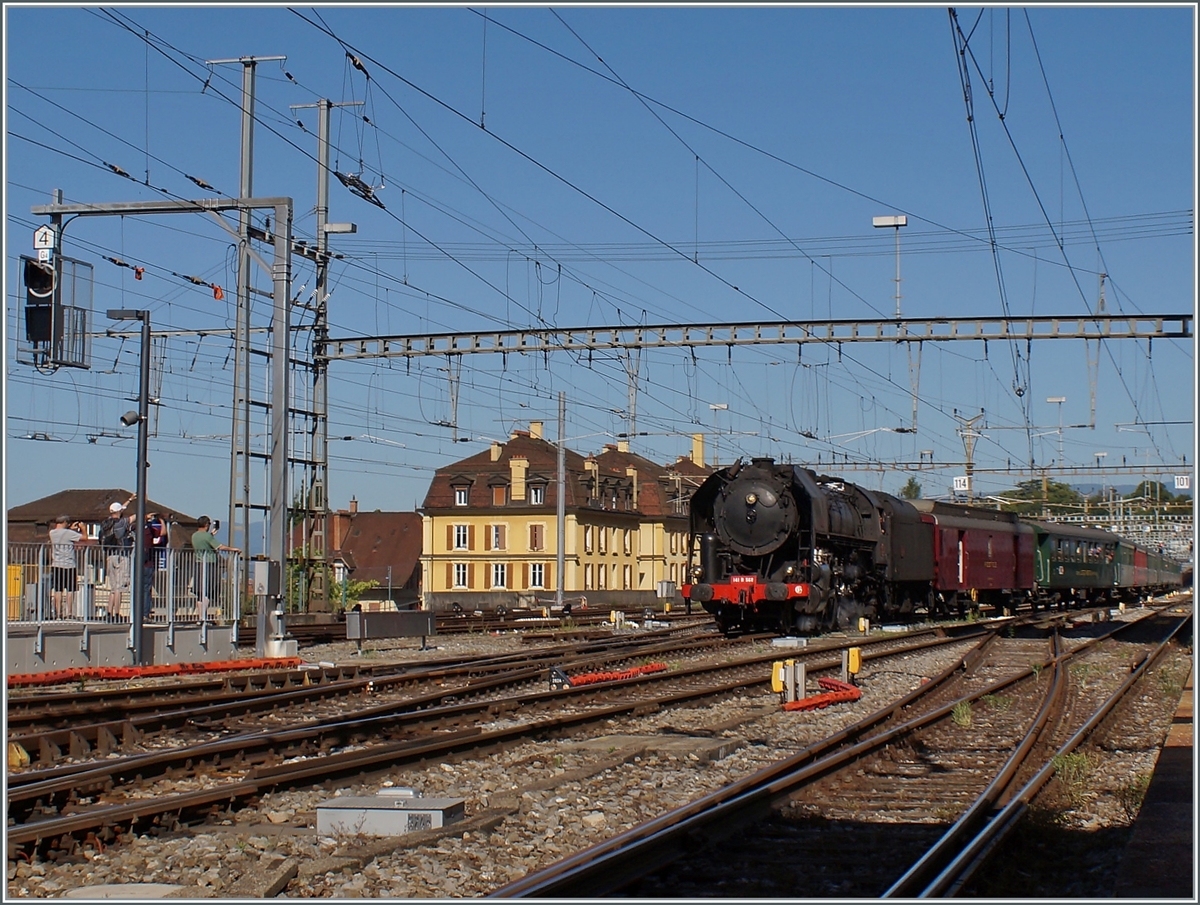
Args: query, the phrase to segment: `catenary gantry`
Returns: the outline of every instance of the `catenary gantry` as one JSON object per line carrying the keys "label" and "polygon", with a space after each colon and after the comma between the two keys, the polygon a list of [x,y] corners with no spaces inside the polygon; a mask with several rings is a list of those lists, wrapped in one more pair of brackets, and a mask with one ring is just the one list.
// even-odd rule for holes
{"label": "catenary gantry", "polygon": [[539,353],[620,349],[724,347],[779,344],[831,344],[870,342],[1010,341],[1057,339],[1191,339],[1193,315],[1120,315],[1098,314],[1075,316],[916,318],[860,320],[848,319],[754,323],[655,325],[530,329],[328,339],[316,357],[331,360],[420,357],[488,353]]}

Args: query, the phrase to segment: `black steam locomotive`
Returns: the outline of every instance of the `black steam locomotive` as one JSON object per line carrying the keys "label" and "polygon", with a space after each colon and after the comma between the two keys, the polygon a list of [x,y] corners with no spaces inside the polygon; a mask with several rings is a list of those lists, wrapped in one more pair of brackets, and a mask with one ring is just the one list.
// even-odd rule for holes
{"label": "black steam locomotive", "polygon": [[765,457],[715,471],[693,495],[690,506],[689,583],[682,588],[685,601],[700,603],[725,633],[761,629],[795,635],[849,628],[861,617],[892,620],[918,613],[949,616],[981,604],[1010,609],[1027,600],[1035,605],[1119,602],[1181,585],[1182,566],[1161,555],[1097,528],[1056,525],[993,510],[932,501],[907,501]]}

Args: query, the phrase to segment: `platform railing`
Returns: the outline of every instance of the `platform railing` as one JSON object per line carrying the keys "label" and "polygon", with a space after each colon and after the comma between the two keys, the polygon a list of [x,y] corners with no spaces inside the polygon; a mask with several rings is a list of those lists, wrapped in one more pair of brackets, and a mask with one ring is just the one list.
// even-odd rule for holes
{"label": "platform railing", "polygon": [[[133,552],[115,552],[90,544],[77,546],[73,552],[73,566],[67,570],[53,569],[53,552],[51,544],[7,544],[6,597],[8,623],[90,622],[129,624],[133,582]],[[220,554],[214,563],[199,562],[193,549],[168,549],[155,553],[151,598],[144,624],[214,623],[223,625],[235,621],[240,610],[239,553]]]}

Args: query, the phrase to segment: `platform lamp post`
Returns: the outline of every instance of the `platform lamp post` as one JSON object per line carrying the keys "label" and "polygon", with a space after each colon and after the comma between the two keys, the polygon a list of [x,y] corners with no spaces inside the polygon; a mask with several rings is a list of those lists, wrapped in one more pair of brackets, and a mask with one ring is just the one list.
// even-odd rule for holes
{"label": "platform lamp post", "polygon": [[896,292],[895,298],[896,304],[896,311],[895,315],[897,319],[901,318],[901,301],[900,286],[901,282],[900,271],[900,228],[907,226],[907,215],[896,215],[892,216],[879,216],[873,217],[873,227],[878,228],[895,228]]}
{"label": "platform lamp post", "polygon": [[1062,405],[1067,401],[1065,396],[1052,396],[1045,399],[1048,404],[1056,404],[1058,407],[1059,423],[1058,430],[1058,463],[1060,467],[1063,465],[1063,434]]}
{"label": "platform lamp post", "polygon": [[149,310],[109,309],[106,316],[114,320],[140,320],[141,334],[138,410],[128,412],[119,419],[127,426],[137,425],[136,514],[134,560],[132,564],[132,598],[130,606],[131,632],[134,665],[145,665],[150,661],[143,648],[143,623],[146,615],[143,609],[146,594],[145,581],[145,526],[147,493],[149,378],[151,331]]}
{"label": "platform lamp post", "polygon": [[713,443],[713,463],[715,467],[718,463],[719,459],[719,434],[717,416],[717,412],[722,411],[727,411],[729,407],[727,403],[710,403],[708,406],[713,413],[714,426]]}

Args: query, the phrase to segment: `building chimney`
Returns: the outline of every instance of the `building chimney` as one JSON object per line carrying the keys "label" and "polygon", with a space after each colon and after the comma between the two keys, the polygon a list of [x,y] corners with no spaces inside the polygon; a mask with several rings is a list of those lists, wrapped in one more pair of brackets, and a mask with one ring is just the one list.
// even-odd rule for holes
{"label": "building chimney", "polygon": [[636,468],[629,465],[626,469],[626,475],[630,478],[632,486],[632,505],[635,511],[638,507],[639,490],[638,475]]}
{"label": "building chimney", "polygon": [[349,510],[352,514],[358,512],[358,502],[356,498],[352,496],[349,505],[350,509]]}
{"label": "building chimney", "polygon": [[529,434],[532,439],[543,439],[543,431],[544,423],[541,421],[530,421]]}
{"label": "building chimney", "polygon": [[694,464],[700,467],[705,467],[705,445],[703,433],[694,433],[692,436],[692,448],[691,459]]}
{"label": "building chimney", "polygon": [[584,464],[585,470],[591,479],[590,498],[595,500],[599,495],[599,467],[593,456],[589,455]]}
{"label": "building chimney", "polygon": [[515,501],[526,499],[526,476],[528,468],[528,458],[523,456],[515,456],[510,459],[511,498]]}
{"label": "building chimney", "polygon": [[625,453],[629,453],[630,449],[629,440],[627,439],[623,439],[618,441],[617,448],[618,452]]}
{"label": "building chimney", "polygon": [[497,441],[493,441],[490,448],[490,459],[493,463],[500,460],[503,447],[502,444]]}

